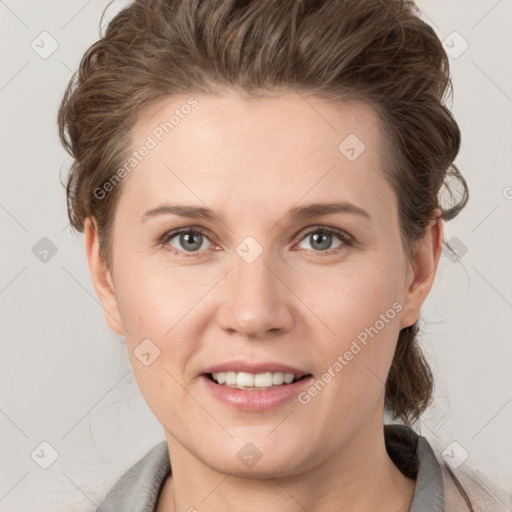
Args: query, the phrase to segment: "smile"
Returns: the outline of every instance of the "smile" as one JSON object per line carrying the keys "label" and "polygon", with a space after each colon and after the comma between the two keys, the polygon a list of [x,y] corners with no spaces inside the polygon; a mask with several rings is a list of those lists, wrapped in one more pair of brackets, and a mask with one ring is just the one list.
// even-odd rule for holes
{"label": "smile", "polygon": [[255,374],[244,372],[227,372],[203,373],[200,378],[205,393],[216,401],[238,411],[251,412],[260,412],[269,411],[283,405],[288,402],[296,400],[299,394],[305,390],[315,378],[310,374],[297,376],[293,374],[278,372],[267,372]]}
{"label": "smile", "polygon": [[259,390],[270,389],[284,385],[291,384],[307,376],[301,376],[290,373],[276,372],[255,373],[228,371],[208,374],[206,375],[218,384],[234,388],[246,390]]}

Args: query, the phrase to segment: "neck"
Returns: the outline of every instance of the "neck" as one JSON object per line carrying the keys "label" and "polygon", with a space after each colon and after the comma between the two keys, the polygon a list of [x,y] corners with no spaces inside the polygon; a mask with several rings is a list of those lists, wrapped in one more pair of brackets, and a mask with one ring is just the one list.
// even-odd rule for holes
{"label": "neck", "polygon": [[337,512],[342,511],[361,512],[371,510],[402,512],[409,511],[416,483],[402,474],[388,456],[385,445],[381,415],[378,421],[368,422],[339,450],[326,460],[309,470],[296,475],[274,478],[270,475],[264,479],[242,478],[232,474],[227,475],[207,466],[189,452],[166,430],[166,435],[170,453],[173,475],[166,482],[159,499],[157,512],[175,512],[179,510],[198,510],[212,512],[233,512],[242,509],[247,512],[265,510],[269,512],[305,509],[312,512]]}

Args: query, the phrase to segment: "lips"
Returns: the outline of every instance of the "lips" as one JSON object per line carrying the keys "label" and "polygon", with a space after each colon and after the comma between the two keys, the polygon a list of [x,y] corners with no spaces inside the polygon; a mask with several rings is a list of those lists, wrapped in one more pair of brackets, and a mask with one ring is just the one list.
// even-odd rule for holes
{"label": "lips", "polygon": [[310,385],[314,378],[311,374],[307,374],[300,379],[288,384],[285,383],[267,388],[250,388],[246,389],[242,388],[228,386],[216,383],[208,374],[203,374],[199,376],[200,388],[207,394],[219,403],[232,409],[244,412],[259,413],[270,411],[294,400]]}
{"label": "lips", "polygon": [[[292,400],[315,379],[304,367],[294,366],[273,361],[250,361],[237,359],[209,366],[199,375],[201,385],[207,394],[220,403],[240,411],[249,412],[264,412],[279,407]],[[272,378],[272,382],[269,381],[269,374]]]}

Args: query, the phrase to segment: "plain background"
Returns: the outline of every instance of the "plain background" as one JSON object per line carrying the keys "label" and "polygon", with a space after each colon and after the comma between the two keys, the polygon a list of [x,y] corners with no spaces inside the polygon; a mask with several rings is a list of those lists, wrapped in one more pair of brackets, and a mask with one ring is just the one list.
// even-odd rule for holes
{"label": "plain background", "polygon": [[[1,334],[0,410],[1,454],[0,509],[5,512],[94,510],[114,481],[163,437],[163,430],[143,400],[135,383],[123,341],[108,329],[88,273],[82,236],[70,232],[59,174],[65,175],[71,161],[58,142],[56,114],[64,89],[86,48],[97,39],[100,16],[107,2],[103,0],[73,0],[63,1],[0,0],[1,73],[0,78],[1,139],[0,164],[1,168],[0,215],[2,234],[0,280]],[[440,454],[447,449],[472,469],[505,491],[506,504],[512,511],[512,371],[511,314],[512,196],[511,153],[512,85],[511,81],[512,1],[420,0],[424,20],[431,24],[450,50],[454,90],[452,108],[463,134],[462,148],[456,162],[470,185],[471,200],[461,215],[446,225],[445,239],[457,249],[458,257],[444,253],[433,290],[423,310],[423,346],[436,374],[436,402],[417,427]],[[39,466],[52,455],[52,448],[59,456],[47,470]],[[105,22],[126,3],[116,1],[109,9]]]}

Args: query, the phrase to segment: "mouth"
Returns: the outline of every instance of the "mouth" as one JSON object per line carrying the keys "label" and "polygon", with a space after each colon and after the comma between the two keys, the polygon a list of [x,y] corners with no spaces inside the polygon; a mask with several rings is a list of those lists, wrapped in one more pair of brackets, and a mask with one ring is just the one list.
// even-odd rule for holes
{"label": "mouth", "polygon": [[312,376],[311,374],[298,373],[300,374],[277,372],[271,372],[255,373],[230,371],[222,372],[205,373],[204,376],[212,382],[221,386],[249,391],[261,391],[289,386]]}

